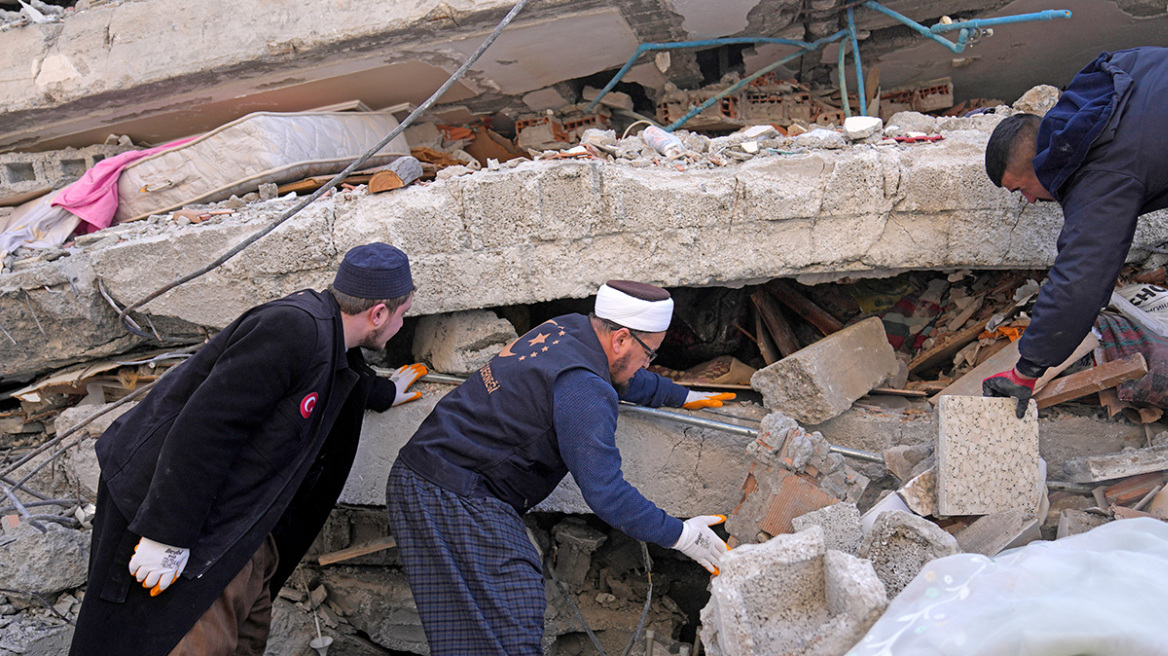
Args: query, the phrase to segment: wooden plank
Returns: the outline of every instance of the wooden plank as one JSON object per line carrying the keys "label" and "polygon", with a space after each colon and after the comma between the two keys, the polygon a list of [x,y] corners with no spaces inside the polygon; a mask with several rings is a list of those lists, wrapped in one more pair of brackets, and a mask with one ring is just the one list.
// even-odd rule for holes
{"label": "wooden plank", "polygon": [[762,318],[782,357],[787,357],[801,348],[789,324],[782,315],[781,310],[776,302],[762,290],[758,289],[752,293],[751,298],[758,313]]}
{"label": "wooden plank", "polygon": [[760,353],[766,365],[772,364],[780,359],[779,354],[770,336],[764,327],[760,312],[756,310],[754,314],[755,319],[756,341],[759,347]]}
{"label": "wooden plank", "polygon": [[920,370],[927,370],[951,361],[955,354],[978,337],[984,330],[988,320],[974,325],[955,333],[949,333],[947,339],[924,352],[917,354],[908,365],[909,372],[914,373]]}
{"label": "wooden plank", "polygon": [[873,394],[884,394],[911,397],[924,397],[928,396],[928,393],[922,390],[900,389],[879,387],[873,389],[868,393]]}
{"label": "wooden plank", "polygon": [[[940,396],[951,395],[980,396],[982,392],[981,385],[983,380],[990,376],[1013,368],[1020,357],[1016,340],[1008,345],[930,398],[930,402],[936,404]],[[1068,359],[1056,367],[1052,367],[1036,382],[1035,389],[1040,391],[1055,377],[1075,362],[1098,346],[1098,340],[1092,335],[1088,334]]]}
{"label": "wooden plank", "polygon": [[356,546],[322,555],[318,559],[319,565],[323,566],[328,565],[384,550],[396,546],[395,538],[391,536],[386,536]]}
{"label": "wooden plank", "polygon": [[780,280],[772,280],[764,286],[775,298],[801,316],[818,329],[826,336],[842,329],[844,324],[786,283]]}
{"label": "wooden plank", "polygon": [[1148,371],[1146,362],[1142,354],[1138,353],[1133,355],[1097,366],[1091,369],[1073,374],[1054,380],[1035,396],[1038,407],[1043,408],[1069,401],[1113,387],[1121,383],[1143,377]]}

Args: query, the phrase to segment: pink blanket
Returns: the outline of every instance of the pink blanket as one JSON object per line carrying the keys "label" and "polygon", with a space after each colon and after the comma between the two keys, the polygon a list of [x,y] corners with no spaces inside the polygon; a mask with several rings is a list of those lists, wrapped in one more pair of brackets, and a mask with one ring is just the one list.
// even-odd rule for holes
{"label": "pink blanket", "polygon": [[52,203],[53,207],[60,207],[78,216],[86,223],[83,232],[90,233],[109,227],[118,207],[117,182],[122,170],[135,162],[162,151],[182,145],[198,137],[191,137],[144,150],[130,151],[102,160],[88,170],[80,179],[64,188]]}

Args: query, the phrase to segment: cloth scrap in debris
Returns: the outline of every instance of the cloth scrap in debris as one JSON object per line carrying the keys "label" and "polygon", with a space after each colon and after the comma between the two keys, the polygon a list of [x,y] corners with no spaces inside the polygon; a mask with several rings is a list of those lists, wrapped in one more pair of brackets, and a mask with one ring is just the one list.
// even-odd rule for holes
{"label": "cloth scrap in debris", "polygon": [[1122,383],[1116,389],[1119,399],[1126,402],[1144,403],[1168,409],[1168,339],[1143,328],[1125,317],[1104,312],[1100,314],[1094,326],[1100,335],[1100,347],[1107,363],[1137,353],[1142,353],[1148,365],[1148,374],[1138,379]]}
{"label": "cloth scrap in debris", "polygon": [[85,232],[95,232],[109,227],[117,210],[118,204],[117,184],[120,174],[127,166],[156,153],[179,146],[197,138],[190,137],[152,148],[127,152],[102,160],[86,171],[82,178],[64,188],[52,202],[53,207],[60,207],[79,217],[87,224]]}

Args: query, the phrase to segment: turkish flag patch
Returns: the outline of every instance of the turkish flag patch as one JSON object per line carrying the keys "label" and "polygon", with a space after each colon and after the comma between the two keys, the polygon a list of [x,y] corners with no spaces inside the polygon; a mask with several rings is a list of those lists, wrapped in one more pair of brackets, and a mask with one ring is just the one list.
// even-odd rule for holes
{"label": "turkish flag patch", "polygon": [[314,410],[318,399],[318,395],[315,391],[305,396],[300,405],[300,412],[305,419],[309,419]]}

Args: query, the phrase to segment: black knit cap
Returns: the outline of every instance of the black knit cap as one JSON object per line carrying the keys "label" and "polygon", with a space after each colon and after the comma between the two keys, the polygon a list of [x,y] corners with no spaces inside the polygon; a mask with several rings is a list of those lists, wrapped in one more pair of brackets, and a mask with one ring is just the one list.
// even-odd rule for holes
{"label": "black knit cap", "polygon": [[405,296],[414,290],[408,258],[404,252],[393,246],[378,242],[355,247],[348,251],[338,269],[333,285],[334,289],[350,296],[367,299],[386,300]]}

